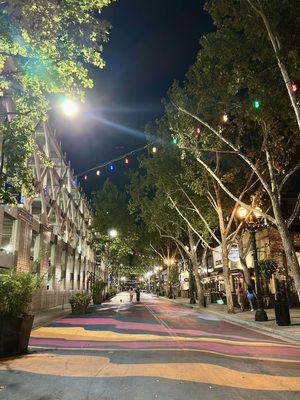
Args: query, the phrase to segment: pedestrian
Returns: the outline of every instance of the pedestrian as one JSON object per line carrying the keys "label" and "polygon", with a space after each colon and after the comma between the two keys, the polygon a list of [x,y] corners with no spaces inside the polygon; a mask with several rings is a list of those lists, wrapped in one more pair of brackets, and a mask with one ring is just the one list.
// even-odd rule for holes
{"label": "pedestrian", "polygon": [[159,297],[159,295],[160,291],[158,286],[157,285],[156,292],[157,297]]}
{"label": "pedestrian", "polygon": [[139,302],[140,300],[140,290],[139,286],[137,286],[136,291],[136,301]]}
{"label": "pedestrian", "polygon": [[251,310],[252,311],[254,311],[254,307],[253,302],[254,304],[254,298],[256,298],[255,292],[253,290],[251,285],[248,285],[247,292],[246,291],[247,297],[247,298],[249,302]]}
{"label": "pedestrian", "polygon": [[133,301],[134,291],[132,287],[131,286],[129,291],[130,297],[130,302],[132,302]]}
{"label": "pedestrian", "polygon": [[244,311],[244,307],[245,293],[244,289],[241,283],[239,283],[237,288],[236,290],[237,300],[242,312]]}

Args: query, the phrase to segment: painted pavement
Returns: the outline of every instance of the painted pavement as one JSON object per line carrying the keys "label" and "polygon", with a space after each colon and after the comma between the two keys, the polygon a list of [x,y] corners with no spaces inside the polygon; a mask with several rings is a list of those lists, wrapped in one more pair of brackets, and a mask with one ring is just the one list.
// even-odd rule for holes
{"label": "painted pavement", "polygon": [[[0,364],[0,400],[1,393],[5,394],[4,399],[47,399],[64,400],[69,398],[76,399],[181,399],[187,397],[191,399],[252,399],[254,394],[257,399],[300,399],[300,345],[286,342],[266,335],[219,320],[207,312],[203,313],[144,294],[141,303],[128,304],[127,294],[120,294],[113,301],[94,310],[93,313],[81,316],[68,316],[33,331],[30,342],[30,354],[18,358],[3,360]],[[21,395],[19,387],[25,388]],[[35,384],[39,381],[38,390]]]}

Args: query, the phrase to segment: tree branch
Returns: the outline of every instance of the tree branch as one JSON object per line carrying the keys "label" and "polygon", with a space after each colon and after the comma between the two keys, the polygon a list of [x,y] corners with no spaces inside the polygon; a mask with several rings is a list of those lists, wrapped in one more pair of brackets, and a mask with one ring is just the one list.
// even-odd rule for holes
{"label": "tree branch", "polygon": [[293,168],[286,174],[282,180],[279,185],[279,191],[281,192],[285,184],[290,177],[296,172],[297,172],[298,169],[300,169],[300,163],[298,163],[298,164],[293,167],[295,168]]}
{"label": "tree branch", "polygon": [[215,180],[218,184],[223,190],[230,197],[239,204],[248,210],[254,212],[254,211],[258,214],[267,219],[271,222],[276,225],[276,220],[269,215],[259,210],[255,209],[242,201],[233,194],[231,192],[222,182],[221,180],[211,169],[204,161],[197,157],[197,161],[206,169]]}
{"label": "tree branch", "polygon": [[289,228],[292,223],[296,217],[297,217],[300,211],[300,194],[299,194],[293,211],[287,222],[287,227]]}
{"label": "tree branch", "polygon": [[255,173],[257,175],[266,191],[269,195],[271,198],[271,191],[269,186],[267,182],[262,175],[258,169],[247,156],[244,155],[231,141],[227,139],[222,135],[208,123],[203,120],[202,119],[183,108],[173,103],[178,110],[188,115],[199,122],[211,131],[216,136],[231,148],[233,149],[235,153],[241,157],[249,166]]}

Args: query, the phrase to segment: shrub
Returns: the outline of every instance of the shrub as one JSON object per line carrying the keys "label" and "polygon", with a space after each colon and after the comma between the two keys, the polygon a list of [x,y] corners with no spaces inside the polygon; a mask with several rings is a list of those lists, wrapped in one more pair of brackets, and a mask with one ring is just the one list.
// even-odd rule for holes
{"label": "shrub", "polygon": [[87,309],[88,306],[91,300],[91,296],[89,294],[85,293],[78,293],[76,294],[75,294],[69,298],[69,301],[71,305],[73,315],[74,314],[81,314],[86,313]]}
{"label": "shrub", "polygon": [[117,289],[113,288],[110,288],[108,293],[109,297],[110,298],[114,297],[117,293]]}
{"label": "shrub", "polygon": [[41,287],[42,279],[36,275],[30,272],[18,272],[14,270],[9,271],[11,272],[0,274],[0,316],[5,317],[18,318],[25,314],[27,315],[33,294]]}
{"label": "shrub", "polygon": [[277,269],[277,265],[275,261],[271,259],[267,259],[265,260],[261,260],[258,262],[258,266],[260,270],[262,275],[267,279],[270,279],[272,275],[273,274],[275,273]]}
{"label": "shrub", "polygon": [[95,282],[92,289],[92,296],[94,304],[101,304],[101,303],[103,299],[103,291],[106,286],[106,284],[104,281],[100,280],[99,280]]}

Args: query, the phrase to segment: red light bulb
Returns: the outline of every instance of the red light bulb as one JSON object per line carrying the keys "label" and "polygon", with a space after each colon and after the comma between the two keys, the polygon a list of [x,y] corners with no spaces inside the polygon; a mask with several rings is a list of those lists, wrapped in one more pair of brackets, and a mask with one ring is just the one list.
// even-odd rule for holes
{"label": "red light bulb", "polygon": [[124,162],[125,164],[129,164],[129,159],[127,158],[125,158]]}
{"label": "red light bulb", "polygon": [[195,128],[195,131],[197,135],[200,135],[201,133],[201,129],[202,128],[199,127]]}
{"label": "red light bulb", "polygon": [[296,93],[298,89],[298,87],[296,83],[292,83],[291,88],[292,92]]}

